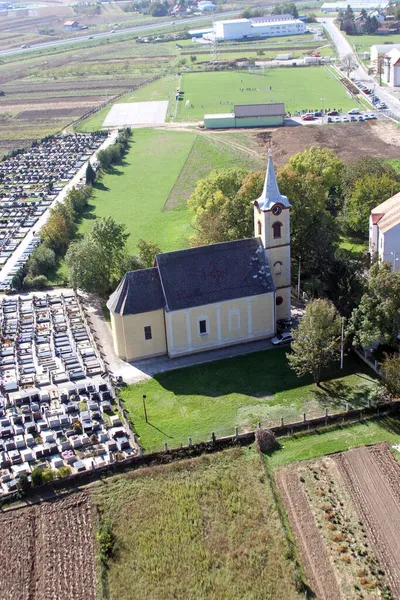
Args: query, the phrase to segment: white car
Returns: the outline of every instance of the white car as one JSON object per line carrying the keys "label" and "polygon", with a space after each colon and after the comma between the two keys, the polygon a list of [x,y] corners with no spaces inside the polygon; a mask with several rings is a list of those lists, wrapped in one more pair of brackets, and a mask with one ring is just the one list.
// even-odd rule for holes
{"label": "white car", "polygon": [[350,119],[346,116],[345,116],[343,117],[342,117],[341,121],[344,122],[349,122]]}
{"label": "white car", "polygon": [[360,114],[360,110],[357,108],[355,108],[348,111],[349,116],[350,115],[356,115]]}
{"label": "white car", "polygon": [[288,343],[290,343],[293,339],[291,332],[285,332],[281,334],[279,334],[271,340],[272,344],[276,345],[280,345]]}

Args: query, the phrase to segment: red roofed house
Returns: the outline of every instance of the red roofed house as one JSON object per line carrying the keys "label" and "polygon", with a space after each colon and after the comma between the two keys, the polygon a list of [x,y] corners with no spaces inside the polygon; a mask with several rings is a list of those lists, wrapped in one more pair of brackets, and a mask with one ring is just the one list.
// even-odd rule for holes
{"label": "red roofed house", "polygon": [[369,250],[372,258],[377,253],[380,261],[387,261],[391,263],[394,270],[400,270],[400,192],[373,209],[370,215],[369,240]]}

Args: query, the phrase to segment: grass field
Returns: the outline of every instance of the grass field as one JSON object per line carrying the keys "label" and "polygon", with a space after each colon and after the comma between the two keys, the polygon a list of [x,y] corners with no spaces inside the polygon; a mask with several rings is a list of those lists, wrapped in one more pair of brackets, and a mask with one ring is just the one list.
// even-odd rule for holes
{"label": "grass field", "polygon": [[281,446],[278,450],[272,451],[268,454],[268,462],[274,468],[293,462],[315,458],[337,452],[345,451],[351,448],[382,442],[387,442],[391,444],[400,444],[400,423],[398,419],[390,418],[384,418],[379,420],[370,421],[360,424],[350,425],[314,433],[298,435],[280,439]]}
{"label": "grass field", "polygon": [[354,239],[350,237],[341,236],[340,247],[341,248],[348,251],[353,254],[358,254],[367,250],[368,248],[368,244],[358,239]]}
{"label": "grass field", "polygon": [[[165,441],[171,447],[187,443],[189,435],[196,442],[210,439],[212,431],[218,436],[232,434],[236,425],[242,430],[254,428],[259,421],[266,425],[278,424],[282,416],[286,422],[301,420],[304,411],[310,417],[323,415],[326,407],[331,411],[343,410],[346,404],[357,406],[365,404],[368,398],[375,399],[377,382],[355,357],[345,358],[345,371],[332,370],[322,388],[318,389],[309,377],[297,378],[287,365],[286,349],[275,349],[245,356],[161,374],[153,379],[122,390],[121,396],[142,444],[147,451],[161,449]],[[149,424],[144,421],[142,398],[144,393],[147,397],[146,401]]]}
{"label": "grass field", "polygon": [[[286,110],[292,112],[299,109],[316,108],[321,107],[321,97],[325,97],[324,106],[348,109],[354,106],[354,102],[332,76],[323,67],[306,67],[302,68],[281,68],[268,70],[264,73],[255,74],[236,72],[207,73],[185,74],[182,78],[181,88],[184,92],[184,100],[178,103],[177,120],[189,121],[202,119],[205,113],[213,113],[230,112],[235,104],[242,104],[280,102],[284,102]],[[194,108],[185,108],[188,100]],[[246,91],[247,88],[253,91]]]}
{"label": "grass field", "polygon": [[223,600],[227,599],[260,600],[299,600],[305,596],[296,592],[294,584],[294,564],[287,558],[288,549],[276,507],[266,476],[264,465],[254,450],[235,449],[209,456],[183,461],[167,466],[149,468],[103,481],[101,485],[92,489],[92,497],[98,506],[102,519],[110,519],[116,542],[116,558],[110,561],[107,575],[110,600],[129,600],[138,596],[144,600],[169,599]]}
{"label": "grass field", "polygon": [[353,47],[355,45],[358,52],[370,51],[371,46],[377,44],[396,44],[400,43],[400,34],[391,34],[387,36],[375,35],[347,35],[346,38]]}
{"label": "grass field", "polygon": [[194,188],[197,181],[215,168],[239,165],[254,169],[261,168],[263,161],[256,158],[251,158],[241,151],[216,142],[208,136],[191,131],[174,131],[151,129],[139,129],[134,131],[133,138],[130,148],[121,165],[117,166],[95,183],[94,190],[86,216],[80,224],[79,233],[86,233],[93,225],[93,219],[112,215],[116,220],[124,223],[130,235],[128,242],[129,251],[135,252],[139,238],[156,242],[164,252],[187,247],[192,233],[191,223],[192,215],[186,207],[186,202]]}

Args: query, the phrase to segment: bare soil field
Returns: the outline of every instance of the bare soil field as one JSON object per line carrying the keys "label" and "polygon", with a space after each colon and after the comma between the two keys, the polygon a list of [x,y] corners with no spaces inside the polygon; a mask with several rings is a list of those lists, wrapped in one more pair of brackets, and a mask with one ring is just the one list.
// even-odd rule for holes
{"label": "bare soil field", "polygon": [[351,600],[385,598],[400,599],[399,575],[400,569],[400,467],[387,445],[379,444],[372,447],[365,447],[317,460],[293,464],[280,470],[276,475],[277,483],[299,546],[300,553],[309,583],[318,600]]}
{"label": "bare soil field", "polygon": [[7,512],[0,515],[0,587],[2,600],[95,600],[96,596],[94,536],[92,529],[92,510],[87,493],[78,493],[56,501],[14,511]]}
{"label": "bare soil field", "polygon": [[305,126],[274,128],[260,130],[220,131],[209,134],[216,139],[229,143],[236,147],[240,146],[243,151],[253,155],[257,151],[263,156],[272,143],[275,164],[280,167],[287,163],[291,156],[314,145],[333,149],[344,162],[350,162],[360,157],[369,155],[387,159],[400,157],[400,138],[398,129],[394,123],[382,121],[375,122],[338,124],[326,126]]}
{"label": "bare soil field", "polygon": [[341,473],[355,503],[360,516],[366,527],[368,537],[386,573],[394,599],[400,598],[400,466],[386,444],[380,444],[375,446],[356,449],[338,455],[337,460]]}

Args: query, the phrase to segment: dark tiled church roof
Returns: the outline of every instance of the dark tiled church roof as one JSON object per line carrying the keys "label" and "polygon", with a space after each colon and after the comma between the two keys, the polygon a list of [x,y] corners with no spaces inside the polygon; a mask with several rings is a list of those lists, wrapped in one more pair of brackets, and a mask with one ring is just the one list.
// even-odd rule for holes
{"label": "dark tiled church roof", "polygon": [[157,268],[152,268],[125,273],[126,274],[113,294],[109,298],[107,305],[110,311],[123,315],[136,314],[153,311],[164,307],[165,303],[160,281],[159,273]]}
{"label": "dark tiled church roof", "polygon": [[110,311],[123,315],[144,313],[164,308],[168,311],[179,310],[241,298],[264,294],[275,290],[270,268],[260,238],[252,238],[244,240],[215,244],[160,254],[156,256],[157,268],[148,269],[127,273],[116,290],[110,297],[107,305]]}
{"label": "dark tiled church roof", "polygon": [[172,311],[268,293],[275,289],[267,259],[260,238],[252,238],[238,241],[227,242],[156,255],[156,259],[166,302],[166,310]]}

